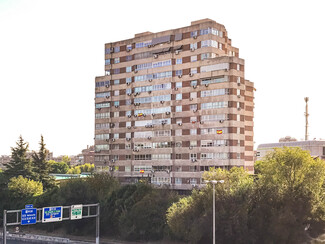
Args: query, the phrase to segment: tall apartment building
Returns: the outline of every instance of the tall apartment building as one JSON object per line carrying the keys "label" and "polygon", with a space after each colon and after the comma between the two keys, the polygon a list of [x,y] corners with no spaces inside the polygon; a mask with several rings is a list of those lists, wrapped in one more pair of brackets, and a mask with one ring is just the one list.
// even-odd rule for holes
{"label": "tall apartment building", "polygon": [[244,60],[240,58],[238,48],[233,47],[224,26],[208,19],[191,22],[191,26],[155,33],[147,32],[136,34],[134,38],[105,44],[105,76],[95,77],[95,163],[97,171],[107,171],[124,182],[135,182],[142,178],[148,178],[154,184],[166,184],[175,189],[190,189],[202,183],[201,174],[212,166],[227,169],[240,166],[253,173],[253,132],[254,84],[244,78]]}

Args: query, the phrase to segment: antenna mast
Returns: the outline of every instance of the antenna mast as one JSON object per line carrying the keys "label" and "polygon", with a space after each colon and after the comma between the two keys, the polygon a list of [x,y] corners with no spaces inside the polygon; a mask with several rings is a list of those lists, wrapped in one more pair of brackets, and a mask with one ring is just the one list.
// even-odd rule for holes
{"label": "antenna mast", "polygon": [[305,97],[304,99],[306,103],[305,118],[305,139],[307,142],[308,138],[308,116],[309,118],[308,109],[308,105],[309,97]]}

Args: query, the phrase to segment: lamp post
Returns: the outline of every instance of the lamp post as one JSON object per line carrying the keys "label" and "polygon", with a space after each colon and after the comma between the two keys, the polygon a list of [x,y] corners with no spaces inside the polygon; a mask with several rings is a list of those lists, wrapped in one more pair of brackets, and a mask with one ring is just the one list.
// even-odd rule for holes
{"label": "lamp post", "polygon": [[215,228],[216,230],[215,225],[215,185],[218,183],[224,183],[224,180],[206,180],[205,183],[212,183],[213,185],[213,244],[215,244]]}

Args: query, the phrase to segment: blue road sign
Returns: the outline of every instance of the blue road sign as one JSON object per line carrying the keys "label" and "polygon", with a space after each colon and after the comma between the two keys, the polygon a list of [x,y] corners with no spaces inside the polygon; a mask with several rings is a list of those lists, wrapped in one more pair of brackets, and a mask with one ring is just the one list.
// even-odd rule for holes
{"label": "blue road sign", "polygon": [[37,221],[37,209],[35,208],[29,208],[25,209],[22,209],[21,212],[21,225],[35,224]]}
{"label": "blue road sign", "polygon": [[28,209],[33,208],[33,204],[27,204],[29,205],[25,205],[25,209]]}
{"label": "blue road sign", "polygon": [[42,220],[43,224],[45,222],[51,222],[62,221],[62,206],[57,206],[59,207],[47,207],[43,208]]}

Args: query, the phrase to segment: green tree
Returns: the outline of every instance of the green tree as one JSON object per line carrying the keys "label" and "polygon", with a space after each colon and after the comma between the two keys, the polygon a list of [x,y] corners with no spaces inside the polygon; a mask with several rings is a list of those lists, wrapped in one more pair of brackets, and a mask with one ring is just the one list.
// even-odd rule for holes
{"label": "green tree", "polygon": [[40,147],[38,152],[34,152],[32,156],[33,160],[34,172],[34,179],[41,182],[46,190],[55,186],[55,181],[53,177],[49,175],[51,167],[50,163],[47,160],[48,150],[46,149],[43,136],[41,134],[41,139],[40,144],[39,142]]}
{"label": "green tree", "polygon": [[68,164],[70,167],[71,158],[68,156],[66,155],[62,157],[62,162],[64,162]]}
{"label": "green tree", "polygon": [[8,179],[19,176],[20,175],[24,177],[29,179],[33,179],[34,174],[33,173],[33,168],[31,160],[27,157],[28,147],[29,149],[29,143],[25,142],[21,135],[20,135],[19,139],[16,143],[17,146],[11,148],[11,159],[9,163],[6,166],[5,174],[7,178]]}
{"label": "green tree", "polygon": [[94,170],[94,164],[87,163],[79,166],[82,173],[83,172],[93,172]]}
{"label": "green tree", "polygon": [[14,197],[19,198],[33,197],[41,195],[43,192],[43,186],[41,182],[40,182],[25,178],[24,177],[20,175],[21,176],[11,178],[8,184],[8,188]]}
{"label": "green tree", "polygon": [[66,174],[67,173],[69,169],[69,165],[65,162],[61,161],[63,162],[57,162],[53,160],[49,160],[48,162],[50,165],[50,173],[62,174]]}
{"label": "green tree", "polygon": [[68,174],[80,174],[81,172],[80,166],[73,166],[75,167],[70,168],[67,173]]}

